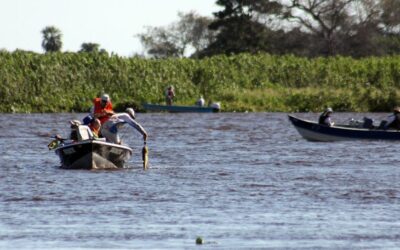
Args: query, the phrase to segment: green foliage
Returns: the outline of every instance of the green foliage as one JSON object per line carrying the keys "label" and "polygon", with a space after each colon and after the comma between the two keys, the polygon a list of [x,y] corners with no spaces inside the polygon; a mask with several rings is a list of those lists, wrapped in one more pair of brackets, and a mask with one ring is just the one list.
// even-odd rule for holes
{"label": "green foliage", "polygon": [[87,112],[92,104],[92,100],[103,91],[109,93],[117,110],[121,110],[130,105],[140,110],[143,102],[164,103],[164,90],[169,85],[174,85],[177,104],[192,105],[201,94],[208,101],[221,101],[223,111],[318,111],[327,106],[343,111],[387,111],[398,104],[400,77],[400,56],[376,58],[354,59],[347,57],[338,57],[309,59],[292,56],[272,56],[268,54],[225,56],[218,56],[202,59],[162,59],[124,58],[103,53],[53,53],[39,54],[20,51],[12,52],[0,51],[0,96],[3,104],[0,108],[0,112]]}
{"label": "green foliage", "polygon": [[[100,45],[96,43],[82,43],[81,48],[79,52],[93,53],[97,53],[100,52]],[[105,52],[104,49],[103,51]]]}
{"label": "green foliage", "polygon": [[209,26],[210,30],[218,31],[216,34],[215,41],[209,44],[210,45],[198,54],[199,57],[210,56],[221,54],[227,54],[227,55],[243,53],[245,52],[254,53],[261,51],[271,51],[271,37],[273,33],[272,29],[266,26],[265,22],[261,22],[255,17],[258,15],[275,14],[280,11],[281,5],[274,1],[268,1],[249,0],[245,1],[241,0],[217,0],[215,3],[224,9],[213,14],[216,18]]}

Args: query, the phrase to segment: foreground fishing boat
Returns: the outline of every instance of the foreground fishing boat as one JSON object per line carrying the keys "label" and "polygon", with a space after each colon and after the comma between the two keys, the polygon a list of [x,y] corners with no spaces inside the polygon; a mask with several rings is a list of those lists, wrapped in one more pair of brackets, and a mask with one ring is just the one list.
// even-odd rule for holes
{"label": "foreground fishing boat", "polygon": [[325,125],[321,125],[316,122],[306,120],[302,119],[289,115],[289,120],[294,126],[302,137],[307,140],[312,141],[332,141],[355,140],[365,139],[370,140],[400,140],[400,131],[388,129],[389,130],[379,129],[375,127],[366,128],[361,125],[353,126],[355,125],[337,125],[329,127]]}
{"label": "foreground fishing boat", "polygon": [[123,168],[125,163],[132,156],[132,149],[126,146],[121,145],[98,140],[89,139],[89,140],[74,142],[61,143],[58,147],[55,148],[55,152],[60,158],[62,168],[71,169],[102,169]]}
{"label": "foreground fishing boat", "polygon": [[146,111],[161,112],[170,112],[177,113],[179,112],[184,113],[184,112],[188,113],[192,112],[193,113],[197,112],[200,113],[206,113],[219,112],[221,107],[217,106],[204,107],[198,106],[184,106],[166,105],[162,105],[145,103],[143,106]]}
{"label": "foreground fishing boat", "polygon": [[108,169],[123,168],[125,163],[129,160],[132,154],[132,149],[127,146],[108,142],[107,143],[105,138],[95,138],[88,126],[80,125],[80,122],[73,120],[71,124],[71,134],[69,139],[65,139],[58,135],[55,138],[47,147],[51,150],[55,150],[55,152],[58,156],[61,162],[61,167],[68,169]]}

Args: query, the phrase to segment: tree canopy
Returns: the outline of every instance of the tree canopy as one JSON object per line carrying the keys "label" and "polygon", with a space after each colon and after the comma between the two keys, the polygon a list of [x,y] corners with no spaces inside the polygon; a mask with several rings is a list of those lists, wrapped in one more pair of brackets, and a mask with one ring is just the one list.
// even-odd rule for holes
{"label": "tree canopy", "polygon": [[215,36],[213,31],[207,28],[212,21],[208,18],[200,16],[194,12],[190,12],[186,14],[180,13],[178,15],[180,19],[178,22],[173,23],[166,27],[146,27],[146,32],[137,35],[149,55],[156,58],[175,57],[184,57],[188,50],[192,50],[194,55],[195,54],[207,47]]}
{"label": "tree canopy", "polygon": [[[212,14],[214,18],[206,18],[192,13],[179,15],[180,21],[167,27],[149,27],[146,33],[140,34],[141,40],[148,54],[158,57],[182,57],[187,53],[188,47],[201,44],[194,49],[193,56],[200,57],[222,54],[230,55],[246,52],[250,53],[265,52],[273,54],[292,54],[311,57],[320,56],[342,55],[356,57],[389,55],[400,53],[400,1],[396,0],[216,0],[216,4],[222,9]],[[193,24],[200,24],[195,30]]]}
{"label": "tree canopy", "polygon": [[62,45],[62,34],[60,30],[54,26],[46,26],[42,31],[43,38],[42,43],[42,48],[47,52],[56,52],[61,51]]}
{"label": "tree canopy", "polygon": [[80,52],[94,53],[99,52],[100,48],[100,45],[96,43],[82,43]]}

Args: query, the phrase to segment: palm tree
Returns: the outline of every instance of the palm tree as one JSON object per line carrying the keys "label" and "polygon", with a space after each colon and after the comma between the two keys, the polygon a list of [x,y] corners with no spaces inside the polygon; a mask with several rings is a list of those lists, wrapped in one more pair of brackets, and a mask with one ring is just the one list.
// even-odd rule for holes
{"label": "palm tree", "polygon": [[43,38],[42,45],[43,49],[47,52],[57,52],[61,50],[62,46],[62,35],[61,31],[57,28],[53,26],[47,26],[42,30]]}

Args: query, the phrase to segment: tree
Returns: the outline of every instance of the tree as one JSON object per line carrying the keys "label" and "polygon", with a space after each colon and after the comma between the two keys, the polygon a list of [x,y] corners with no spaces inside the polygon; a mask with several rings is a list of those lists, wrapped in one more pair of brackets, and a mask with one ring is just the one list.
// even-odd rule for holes
{"label": "tree", "polygon": [[194,54],[198,53],[204,49],[215,40],[216,32],[208,28],[210,24],[214,21],[210,18],[198,15],[194,12],[190,12],[186,14],[179,13],[180,20],[177,25],[178,31],[186,38],[183,40],[187,41],[187,44],[194,49]]}
{"label": "tree", "polygon": [[211,56],[217,54],[227,54],[267,52],[273,54],[292,54],[311,57],[341,55],[357,57],[372,56],[377,56],[400,53],[400,0],[216,0],[216,4],[222,9],[214,14],[214,19],[203,18],[193,13],[179,15],[180,20],[166,27],[149,27],[146,33],[140,35],[141,41],[149,54],[157,58],[173,56],[180,57],[187,55],[190,50],[194,51],[193,57]]}
{"label": "tree", "polygon": [[215,21],[210,24],[209,29],[217,31],[217,36],[214,42],[202,52],[203,57],[221,53],[228,54],[235,54],[245,52],[254,53],[260,51],[271,51],[271,43],[268,42],[270,37],[273,35],[273,31],[269,28],[267,26],[265,22],[269,15],[278,15],[282,6],[276,1],[265,0],[263,1],[257,0],[217,0],[216,4],[224,8],[222,11],[214,13]]}
{"label": "tree", "polygon": [[359,0],[290,0],[283,4],[285,11],[285,18],[300,25],[301,28],[309,32],[318,38],[321,42],[320,53],[327,55],[335,55],[342,42],[344,37],[347,33],[352,23],[351,6],[354,3]]}
{"label": "tree", "polygon": [[79,52],[85,52],[89,53],[94,52],[99,52],[100,45],[96,43],[82,43],[81,48]]}
{"label": "tree", "polygon": [[395,46],[399,43],[398,37],[400,29],[400,2],[397,0],[286,0],[288,1],[281,0],[285,13],[284,17],[288,20],[297,23],[297,27],[310,33],[314,38],[309,49],[311,55],[313,50],[318,52],[317,55],[334,55],[338,54],[347,55],[358,57],[374,55],[384,55],[395,50]]}
{"label": "tree", "polygon": [[99,44],[95,43],[82,43],[80,52],[94,53],[99,52],[100,46]]}
{"label": "tree", "polygon": [[200,16],[194,12],[190,12],[186,14],[182,13],[178,13],[180,20],[165,27],[146,27],[146,32],[138,35],[139,39],[149,55],[157,58],[174,57],[184,57],[191,50],[194,54],[203,49],[211,43],[215,36],[213,31],[208,30],[208,25],[212,22],[209,18]]}
{"label": "tree", "polygon": [[184,50],[184,45],[178,45],[178,40],[179,40],[176,36],[172,31],[173,27],[163,28],[165,27],[146,27],[146,33],[138,34],[139,38],[147,53],[148,54],[156,58],[179,57],[183,56]]}
{"label": "tree", "polygon": [[400,1],[396,0],[382,0],[379,2],[380,16],[384,30],[386,34],[392,34],[399,35],[400,29]]}
{"label": "tree", "polygon": [[62,35],[61,31],[57,28],[53,26],[46,26],[42,31],[43,36],[42,47],[46,52],[57,52],[61,50],[62,46]]}

